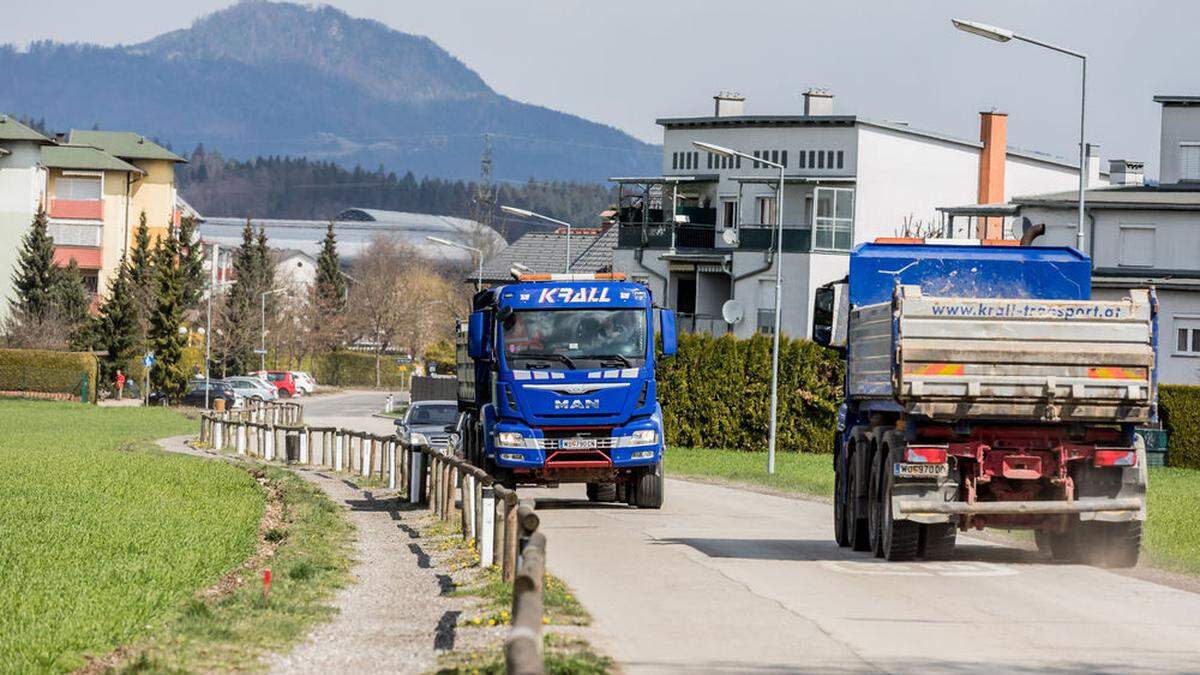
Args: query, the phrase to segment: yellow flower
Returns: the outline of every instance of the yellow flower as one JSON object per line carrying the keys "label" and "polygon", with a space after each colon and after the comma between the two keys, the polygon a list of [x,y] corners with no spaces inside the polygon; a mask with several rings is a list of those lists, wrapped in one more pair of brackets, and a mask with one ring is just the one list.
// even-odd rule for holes
{"label": "yellow flower", "polygon": [[489,619],[488,621],[488,625],[490,626],[494,626],[496,625],[496,621],[493,619]]}
{"label": "yellow flower", "polygon": [[543,616],[542,621],[543,625],[549,625],[550,621],[549,617],[548,617]]}

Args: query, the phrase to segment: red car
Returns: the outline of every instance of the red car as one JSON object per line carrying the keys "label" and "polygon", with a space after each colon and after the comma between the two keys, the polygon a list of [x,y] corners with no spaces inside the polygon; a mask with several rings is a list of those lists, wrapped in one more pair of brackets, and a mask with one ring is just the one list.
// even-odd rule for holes
{"label": "red car", "polygon": [[271,384],[275,386],[278,391],[280,397],[294,397],[297,393],[297,384],[291,372],[285,371],[268,371],[266,374],[266,380]]}

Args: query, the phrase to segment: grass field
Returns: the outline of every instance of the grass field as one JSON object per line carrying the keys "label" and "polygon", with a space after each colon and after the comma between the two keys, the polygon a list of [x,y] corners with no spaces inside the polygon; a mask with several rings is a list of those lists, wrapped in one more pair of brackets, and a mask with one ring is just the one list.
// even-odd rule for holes
{"label": "grass field", "polygon": [[[821,454],[777,453],[776,475],[770,477],[766,472],[766,454],[761,452],[682,448],[670,448],[665,455],[667,475],[719,480],[829,498],[833,495],[834,481],[831,455]],[[1200,471],[1187,469],[1151,468],[1147,520],[1143,545],[1144,559],[1156,567],[1193,574],[1200,574],[1200,520],[1195,517],[1197,498],[1200,494]]]}
{"label": "grass field", "polygon": [[154,630],[195,591],[211,584],[254,552],[265,498],[249,473],[223,463],[165,454],[152,448],[151,438],[194,431],[195,423],[165,409],[103,408],[65,403],[0,400],[0,532],[0,670],[15,672],[63,672],[83,666],[85,654],[101,656]]}

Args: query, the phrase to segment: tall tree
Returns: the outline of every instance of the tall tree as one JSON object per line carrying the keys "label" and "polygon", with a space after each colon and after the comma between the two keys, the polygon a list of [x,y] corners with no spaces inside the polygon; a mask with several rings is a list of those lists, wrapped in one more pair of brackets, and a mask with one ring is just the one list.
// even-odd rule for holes
{"label": "tall tree", "polygon": [[58,268],[51,289],[52,306],[54,313],[67,332],[67,341],[71,348],[81,350],[88,349],[91,341],[89,334],[89,312],[92,296],[86,286],[76,261],[72,259],[66,268]]}
{"label": "tall tree", "polygon": [[249,372],[257,368],[254,352],[257,321],[258,285],[259,267],[257,261],[257,244],[252,223],[248,219],[242,233],[242,241],[235,255],[233,265],[234,284],[222,308],[218,345],[225,372],[239,374]]}
{"label": "tall tree", "polygon": [[130,287],[134,300],[137,305],[140,324],[140,333],[143,339],[148,329],[148,322],[153,310],[154,280],[153,266],[154,252],[150,238],[146,214],[143,210],[139,217],[139,224],[135,231],[134,242],[129,255],[130,277]]}
{"label": "tall tree", "polygon": [[106,357],[101,361],[103,382],[111,382],[117,369],[129,372],[139,353],[140,335],[140,325],[137,306],[131,289],[130,268],[126,260],[122,257],[118,273],[110,285],[108,296],[100,307],[97,321],[95,346],[107,352]]}
{"label": "tall tree", "polygon": [[[315,282],[309,289],[309,295],[306,307],[308,315],[305,322],[308,333],[310,352],[313,357],[313,368],[317,370],[318,357],[340,347],[344,339],[346,327],[347,289],[346,278],[342,271],[333,222],[330,222],[318,258]],[[318,378],[323,374],[318,372]]]}
{"label": "tall tree", "polygon": [[179,259],[179,240],[173,232],[159,240],[155,253],[154,277],[155,285],[155,307],[149,323],[148,345],[157,358],[150,375],[153,388],[164,393],[171,401],[182,397],[187,387],[187,374],[183,362],[183,351],[186,344],[186,334],[181,333],[183,319],[185,290],[183,272]]}
{"label": "tall tree", "polygon": [[179,230],[180,264],[184,286],[184,301],[186,310],[197,307],[203,294],[206,281],[204,270],[204,255],[203,244],[199,239],[195,219],[188,217],[182,220]]}
{"label": "tall tree", "polygon": [[39,209],[35,215],[29,230],[23,237],[13,278],[16,295],[9,300],[12,313],[21,315],[24,321],[40,323],[48,319],[53,309],[53,289],[58,273],[53,261],[54,243],[48,232],[48,221],[44,210]]}

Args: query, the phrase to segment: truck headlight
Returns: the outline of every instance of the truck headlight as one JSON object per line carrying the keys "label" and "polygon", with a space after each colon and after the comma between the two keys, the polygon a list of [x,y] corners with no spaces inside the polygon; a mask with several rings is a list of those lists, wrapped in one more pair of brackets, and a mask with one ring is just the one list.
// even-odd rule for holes
{"label": "truck headlight", "polygon": [[496,444],[498,447],[515,448],[520,448],[524,447],[524,438],[522,434],[518,432],[498,432],[496,435]]}
{"label": "truck headlight", "polygon": [[631,447],[638,446],[653,445],[658,442],[658,432],[654,429],[643,429],[634,431],[631,435],[621,437],[619,445],[623,447]]}
{"label": "truck headlight", "polygon": [[409,438],[410,445],[430,445],[426,435],[420,432],[411,432]]}

